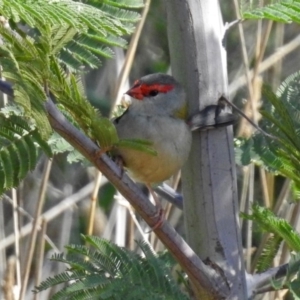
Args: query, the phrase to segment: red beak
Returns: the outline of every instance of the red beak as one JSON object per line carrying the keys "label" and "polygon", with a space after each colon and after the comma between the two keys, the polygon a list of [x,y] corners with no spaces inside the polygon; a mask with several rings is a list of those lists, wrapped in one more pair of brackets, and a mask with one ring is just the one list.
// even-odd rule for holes
{"label": "red beak", "polygon": [[133,86],[132,88],[128,90],[125,94],[126,94],[138,100],[142,100],[144,98],[144,94],[143,96],[140,86]]}

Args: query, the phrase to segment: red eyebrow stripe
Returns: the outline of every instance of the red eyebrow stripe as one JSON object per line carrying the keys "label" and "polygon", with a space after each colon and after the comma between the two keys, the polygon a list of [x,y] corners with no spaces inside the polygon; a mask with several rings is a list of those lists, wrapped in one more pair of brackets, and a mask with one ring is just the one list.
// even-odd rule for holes
{"label": "red eyebrow stripe", "polygon": [[145,98],[143,97],[148,97],[152,91],[156,91],[155,90],[160,93],[166,93],[174,88],[174,85],[168,84],[170,85],[164,84],[156,84],[148,85],[144,83],[140,83],[142,82],[139,80],[138,80],[134,82],[134,84],[129,91],[128,91],[125,93],[132,97],[139,100],[143,100]]}
{"label": "red eyebrow stripe", "polygon": [[166,93],[174,88],[174,85],[170,85],[164,84],[166,85],[158,84],[154,84],[150,85],[142,84],[140,87],[141,90],[144,95],[148,95],[151,91],[156,90],[161,93]]}

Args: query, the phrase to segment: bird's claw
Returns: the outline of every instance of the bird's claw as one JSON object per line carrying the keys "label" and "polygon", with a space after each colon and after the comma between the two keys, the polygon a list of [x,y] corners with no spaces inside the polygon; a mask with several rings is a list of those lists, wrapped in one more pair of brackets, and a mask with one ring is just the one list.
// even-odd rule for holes
{"label": "bird's claw", "polygon": [[224,96],[221,96],[218,101],[217,105],[209,105],[202,110],[194,114],[189,118],[188,123],[189,126],[192,131],[198,130],[205,130],[213,128],[226,126],[234,124],[238,118],[232,114],[228,107],[226,99]]}
{"label": "bird's claw", "polygon": [[150,230],[146,232],[147,234],[152,232],[157,229],[162,227],[162,226],[165,221],[165,210],[160,206],[161,207],[157,207],[157,213],[152,217],[150,218],[156,219],[156,223],[155,224]]}

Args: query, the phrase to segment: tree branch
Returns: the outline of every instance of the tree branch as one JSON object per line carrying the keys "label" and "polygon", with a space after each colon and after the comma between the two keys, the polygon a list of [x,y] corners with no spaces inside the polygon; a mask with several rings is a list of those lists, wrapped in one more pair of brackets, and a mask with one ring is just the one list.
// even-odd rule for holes
{"label": "tree branch", "polygon": [[[292,275],[297,273],[299,269],[300,264],[300,260],[291,265],[289,263],[285,264],[272,268],[269,269],[264,272],[252,275],[247,274],[247,283],[248,291],[250,292],[249,297],[253,297],[257,294],[266,293],[264,292],[276,290],[271,285],[271,280],[274,279],[280,279],[288,275]],[[287,287],[282,285],[282,289],[286,289]]]}

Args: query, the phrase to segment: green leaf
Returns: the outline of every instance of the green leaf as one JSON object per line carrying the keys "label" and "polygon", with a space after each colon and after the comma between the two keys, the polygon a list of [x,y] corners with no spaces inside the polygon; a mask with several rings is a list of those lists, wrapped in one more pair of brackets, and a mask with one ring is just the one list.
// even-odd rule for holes
{"label": "green leaf", "polygon": [[144,152],[154,156],[158,155],[157,154],[157,152],[150,146],[152,146],[152,142],[146,140],[136,139],[124,139],[120,140],[114,145],[118,148],[130,148],[135,150]]}
{"label": "green leaf", "polygon": [[116,129],[112,121],[107,118],[99,118],[97,115],[92,121],[93,135],[95,138],[99,143],[102,148],[107,149],[111,148],[111,147],[117,143],[118,143],[118,137]]}
{"label": "green leaf", "polygon": [[116,7],[125,8],[142,8],[144,6],[144,2],[141,0],[104,0],[105,3]]}
{"label": "green leaf", "polygon": [[273,262],[278,252],[280,246],[282,242],[282,238],[281,237],[277,235],[272,235],[274,236],[269,237],[259,258],[257,262],[256,267],[257,273],[260,273],[265,271],[271,267],[273,266]]}

